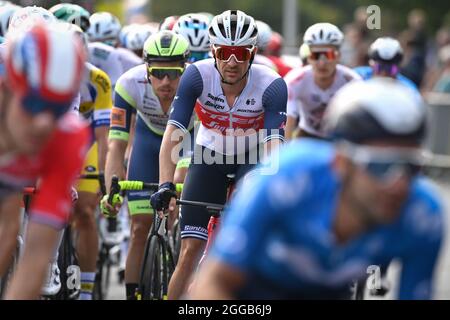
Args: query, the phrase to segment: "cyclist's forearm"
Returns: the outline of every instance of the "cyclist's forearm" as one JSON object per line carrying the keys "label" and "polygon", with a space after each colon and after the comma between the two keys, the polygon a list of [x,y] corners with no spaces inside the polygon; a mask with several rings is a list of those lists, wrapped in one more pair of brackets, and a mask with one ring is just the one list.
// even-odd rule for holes
{"label": "cyclist's forearm", "polygon": [[244,274],[240,271],[234,268],[212,258],[205,263],[202,271],[199,275],[195,284],[190,298],[197,300],[202,300],[206,299],[217,300],[236,299],[235,293],[242,285],[244,281]]}
{"label": "cyclist's forearm", "polygon": [[282,140],[275,138],[268,141],[264,144],[264,156],[270,156],[272,153],[277,152],[282,143],[283,143]]}
{"label": "cyclist's forearm", "polygon": [[130,127],[130,131],[128,141],[128,145],[125,154],[125,160],[128,160],[130,157],[132,147],[134,139],[135,132],[136,116],[134,113],[131,117]]}
{"label": "cyclist's forearm", "polygon": [[127,146],[127,142],[122,140],[110,140],[107,155],[105,167],[105,182],[107,190],[109,193],[111,182],[112,176],[117,175],[121,179],[125,179],[125,174],[123,166],[125,151]]}
{"label": "cyclist's forearm", "polygon": [[288,140],[292,139],[292,136],[294,131],[297,126],[298,122],[297,119],[294,118],[290,116],[287,116],[287,119],[285,131],[285,139]]}
{"label": "cyclist's forearm", "polygon": [[169,181],[172,183],[176,167],[176,164],[178,160],[178,154],[180,147],[180,141],[182,140],[182,136],[181,130],[174,126],[169,124],[166,129],[161,146],[159,158],[159,173],[160,177],[159,184]]}
{"label": "cyclist's forearm", "polygon": [[101,173],[105,171],[105,167],[106,157],[108,149],[108,135],[109,127],[107,126],[103,126],[95,128],[95,138],[97,143],[98,163],[98,169]]}

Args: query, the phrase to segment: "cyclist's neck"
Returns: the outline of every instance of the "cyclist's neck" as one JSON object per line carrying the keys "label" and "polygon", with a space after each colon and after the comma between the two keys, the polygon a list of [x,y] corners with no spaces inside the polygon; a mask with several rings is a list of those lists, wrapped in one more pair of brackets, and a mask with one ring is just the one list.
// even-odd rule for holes
{"label": "cyclist's neck", "polygon": [[333,74],[327,77],[322,77],[315,75],[314,76],[314,81],[317,86],[323,90],[325,90],[331,87],[334,82],[336,73],[336,71],[334,71]]}
{"label": "cyclist's neck", "polygon": [[[234,101],[235,97],[239,96],[244,89],[247,83],[248,77],[248,75],[247,75],[237,82],[233,84],[229,84],[222,82],[221,84],[223,92],[223,93],[227,99],[230,98]],[[233,104],[228,104],[231,105]]]}
{"label": "cyclist's neck", "polygon": [[332,227],[333,234],[336,240],[336,242],[343,245],[344,244],[359,236],[367,230],[368,226],[361,218],[361,216],[355,212],[358,208],[351,204],[351,202],[348,198],[348,196],[345,191],[342,191],[337,204],[336,210]]}
{"label": "cyclist's neck", "polygon": [[173,100],[168,100],[164,99],[164,100],[159,98],[160,104],[162,109],[165,114],[169,114],[167,113],[170,112],[170,108],[173,102]]}

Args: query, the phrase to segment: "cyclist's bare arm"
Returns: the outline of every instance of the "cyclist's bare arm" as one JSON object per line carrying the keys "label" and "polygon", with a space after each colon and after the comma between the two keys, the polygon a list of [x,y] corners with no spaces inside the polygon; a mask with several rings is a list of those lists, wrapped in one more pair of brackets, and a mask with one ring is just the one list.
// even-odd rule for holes
{"label": "cyclist's bare arm", "polygon": [[274,139],[267,141],[264,145],[264,155],[270,156],[269,155],[273,152],[277,152],[278,149],[281,145],[283,143],[282,140],[278,139]]}
{"label": "cyclist's bare arm", "polygon": [[4,275],[11,261],[10,262],[16,243],[16,237],[19,232],[20,226],[20,214],[21,194],[17,193],[7,197],[0,202],[0,242],[2,245],[2,250],[0,250],[0,278]]}
{"label": "cyclist's bare arm", "polygon": [[111,182],[112,176],[117,175],[121,179],[125,179],[125,174],[123,164],[124,162],[125,152],[127,148],[128,142],[124,140],[114,139],[109,140],[105,169],[105,181],[106,187],[109,193]]}
{"label": "cyclist's bare arm", "polygon": [[287,118],[286,126],[285,131],[285,136],[286,140],[288,140],[292,139],[293,135],[293,133],[295,130],[298,124],[298,119],[294,117],[288,115]]}
{"label": "cyclist's bare arm", "polygon": [[205,261],[204,267],[200,270],[194,287],[190,298],[197,300],[205,300],[207,299],[216,300],[235,299],[235,292],[243,285],[245,277],[243,273],[235,268],[213,258],[211,258]]}
{"label": "cyclist's bare arm", "polygon": [[178,156],[181,145],[180,143],[185,135],[183,131],[172,124],[168,124],[165,130],[161,146],[159,160],[160,179],[159,184],[169,181],[172,183],[177,163],[179,157]]}
{"label": "cyclist's bare arm", "polygon": [[[128,146],[125,153],[125,161],[128,161],[130,157],[132,149],[132,147],[134,139],[135,132],[136,116],[134,113],[131,117],[130,131],[129,136],[128,142]],[[127,165],[128,167],[128,164]]]}
{"label": "cyclist's bare arm", "polygon": [[108,149],[108,137],[109,127],[107,126],[100,126],[95,128],[94,132],[95,136],[95,139],[97,143],[98,159],[98,168],[99,172],[104,172],[105,168],[106,157]]}

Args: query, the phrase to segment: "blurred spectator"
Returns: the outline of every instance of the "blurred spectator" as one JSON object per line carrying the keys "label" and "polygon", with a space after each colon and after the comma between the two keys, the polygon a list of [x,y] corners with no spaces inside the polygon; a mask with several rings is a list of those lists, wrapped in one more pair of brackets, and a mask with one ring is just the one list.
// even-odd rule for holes
{"label": "blurred spectator", "polygon": [[370,31],[367,27],[367,23],[368,15],[366,6],[360,6],[355,9],[352,23],[345,25],[343,29],[344,33],[344,41],[341,47],[341,56],[340,63],[353,68],[358,66],[367,65],[368,63],[368,58],[367,54],[370,44],[373,40],[371,36]]}
{"label": "blurred spectator", "polygon": [[449,93],[450,95],[450,45],[447,45],[439,50],[439,58],[442,63],[442,73],[439,79],[433,89],[433,91],[438,92]]}
{"label": "blurred spectator", "polygon": [[443,70],[442,65],[442,61],[438,58],[438,53],[442,48],[450,43],[450,26],[442,26],[437,32],[435,38],[434,43],[430,44],[430,48],[427,54],[427,63],[426,61],[427,70],[424,79],[422,83],[421,91],[424,92],[431,91],[442,74]]}
{"label": "blurred spectator", "polygon": [[344,27],[344,41],[341,47],[341,57],[340,62],[345,65],[351,67],[351,68],[368,64],[368,58],[367,53],[370,43],[366,26],[362,27],[357,23],[355,22],[350,24],[349,24]]}
{"label": "blurred spectator", "polygon": [[420,9],[413,9],[408,16],[408,29],[402,32],[399,38],[405,51],[405,58],[401,72],[415,83],[420,88],[425,71],[425,63],[427,44],[427,37],[425,28],[426,26],[426,15],[424,11]]}

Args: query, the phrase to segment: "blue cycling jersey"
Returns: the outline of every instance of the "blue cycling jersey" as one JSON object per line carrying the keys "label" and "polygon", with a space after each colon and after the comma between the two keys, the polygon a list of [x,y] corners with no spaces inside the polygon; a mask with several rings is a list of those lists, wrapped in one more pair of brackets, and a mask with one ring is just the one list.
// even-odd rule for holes
{"label": "blue cycling jersey", "polygon": [[[372,67],[368,66],[362,66],[352,69],[356,72],[365,80],[371,79],[373,76],[373,71]],[[415,83],[408,78],[399,73],[396,78],[397,80],[411,89],[420,95],[420,93]]]}
{"label": "blue cycling jersey", "polygon": [[393,223],[375,227],[365,233],[345,243],[337,243],[333,230],[336,208],[342,183],[332,166],[335,150],[331,143],[305,138],[284,147],[280,153],[278,172],[273,175],[260,175],[246,180],[226,212],[223,224],[212,249],[211,256],[245,273],[247,277],[246,283],[239,293],[238,298],[327,298],[342,297],[351,282],[366,276],[370,265],[386,265],[394,258],[399,258],[403,265],[399,294],[399,299],[430,299],[432,275],[440,247],[442,235],[442,218],[441,205],[435,196],[436,192],[425,177],[417,177],[412,182],[410,192],[398,218]]}

